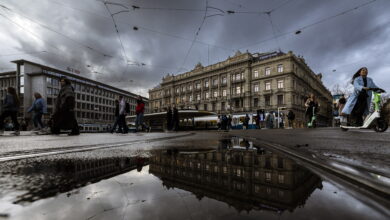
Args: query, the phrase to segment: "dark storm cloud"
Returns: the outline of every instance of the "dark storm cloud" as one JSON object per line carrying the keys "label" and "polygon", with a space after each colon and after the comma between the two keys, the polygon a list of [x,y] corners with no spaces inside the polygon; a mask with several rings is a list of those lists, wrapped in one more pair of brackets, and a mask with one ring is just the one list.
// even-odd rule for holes
{"label": "dark storm cloud", "polygon": [[[337,83],[343,84],[355,70],[362,66],[368,66],[371,74],[378,81],[390,83],[390,77],[384,74],[390,70],[384,63],[389,57],[386,51],[390,51],[389,38],[389,25],[390,17],[387,12],[390,7],[390,1],[378,0],[373,3],[305,29],[298,36],[293,33],[301,28],[364,3],[371,0],[350,0],[346,1],[330,0],[277,0],[273,1],[231,0],[208,0],[207,16],[220,13],[218,9],[226,11],[231,9],[237,13],[212,16],[205,19],[203,25],[204,11],[156,10],[133,10],[130,6],[135,5],[146,8],[206,9],[206,1],[176,0],[151,0],[135,1],[123,0],[109,1],[122,4],[130,8],[129,12],[114,15],[126,55],[126,59],[131,60],[128,66],[124,60],[122,47],[110,16],[102,2],[93,0],[83,1],[70,0],[66,1],[46,0],[35,2],[24,0],[16,1],[0,0],[0,4],[10,7],[13,12],[0,11],[17,22],[27,27],[41,38],[41,42],[28,33],[20,37],[21,30],[4,20],[0,23],[1,39],[8,39],[10,43],[0,45],[2,51],[50,51],[23,57],[61,68],[72,67],[78,68],[87,76],[145,95],[147,90],[160,82],[162,76],[168,73],[175,74],[190,70],[199,62],[205,65],[221,61],[234,54],[236,50],[255,52],[262,52],[281,49],[286,52],[291,50],[298,55],[303,55],[314,72],[323,72],[325,85],[330,88]],[[73,39],[71,40],[28,21],[14,12],[21,13]],[[263,13],[258,14],[238,13],[251,11],[265,12],[273,9],[271,16],[274,27],[271,26],[269,16]],[[110,12],[114,13],[126,8],[116,5],[108,5]],[[201,25],[200,31],[189,53],[189,49],[197,31]],[[11,59],[1,57],[1,66]],[[277,38],[266,41],[276,35],[284,35]],[[102,54],[114,56],[110,58]],[[139,30],[133,30],[135,25]],[[21,57],[11,57],[17,60]],[[85,46],[93,48],[88,50]]]}

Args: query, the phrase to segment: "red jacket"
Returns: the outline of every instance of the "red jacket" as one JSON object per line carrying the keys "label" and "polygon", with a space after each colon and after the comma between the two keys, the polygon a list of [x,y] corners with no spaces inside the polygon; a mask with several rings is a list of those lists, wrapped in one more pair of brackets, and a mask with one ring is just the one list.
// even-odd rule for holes
{"label": "red jacket", "polygon": [[144,113],[144,108],[145,104],[142,102],[141,102],[137,104],[136,109],[136,114],[143,113]]}

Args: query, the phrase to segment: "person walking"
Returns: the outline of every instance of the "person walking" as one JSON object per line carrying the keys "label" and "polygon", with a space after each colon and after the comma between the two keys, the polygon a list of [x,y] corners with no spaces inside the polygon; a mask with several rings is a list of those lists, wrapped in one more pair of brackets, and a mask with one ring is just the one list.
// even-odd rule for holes
{"label": "person walking", "polygon": [[126,121],[126,114],[127,116],[126,107],[126,102],[123,96],[119,96],[119,119],[118,123],[119,127],[119,130],[121,130],[122,134],[127,134],[128,132],[128,127]]}
{"label": "person walking", "polygon": [[179,127],[179,114],[178,110],[174,105],[173,110],[172,125],[172,127],[174,131],[178,131]]}
{"label": "person walking", "polygon": [[71,85],[71,83],[69,79],[63,76],[60,79],[61,88],[58,95],[56,99],[55,108],[52,118],[52,123],[51,132],[54,134],[60,134],[60,129],[71,129],[71,131],[68,135],[80,135],[79,129],[74,110],[76,104],[75,99],[75,94],[74,89]]}
{"label": "person walking", "polygon": [[295,119],[295,115],[293,111],[291,110],[290,109],[287,115],[288,122],[288,126],[291,128],[293,128],[293,123]]}
{"label": "person walking", "polygon": [[229,114],[227,122],[227,130],[231,130],[232,126],[232,116]]}
{"label": "person walking", "polygon": [[172,130],[172,115],[173,117],[172,111],[170,105],[167,110],[167,116],[166,114],[167,118],[167,129],[168,131]]}
{"label": "person walking", "polygon": [[36,92],[34,94],[35,100],[31,107],[26,111],[29,113],[33,112],[33,115],[34,131],[39,131],[44,129],[45,127],[45,126],[42,121],[42,116],[45,114],[47,114],[47,106],[45,101],[42,97],[40,93]]}
{"label": "person walking", "polygon": [[19,110],[20,105],[20,101],[15,89],[16,88],[10,87],[8,87],[6,96],[3,102],[3,106],[1,115],[0,116],[0,134],[1,136],[4,132],[4,120],[8,117],[10,117],[12,121],[14,127],[14,131],[12,134],[17,136],[20,135],[20,129],[19,131],[20,126],[17,119],[17,115]]}
{"label": "person walking", "polygon": [[119,100],[116,99],[114,102],[115,104],[114,117],[115,115],[115,121],[110,131],[112,133],[114,133],[116,130],[117,125],[119,127],[119,131],[122,132],[122,128],[120,124],[119,126]]}
{"label": "person walking", "polygon": [[249,129],[249,122],[250,118],[248,114],[246,114],[246,117],[245,115],[243,126],[244,124],[245,129]]}
{"label": "person walking", "polygon": [[146,125],[143,121],[145,106],[145,104],[141,96],[138,96],[137,100],[136,113],[136,132],[137,132],[140,125],[141,125],[141,132],[143,129],[147,129],[145,130],[150,131],[150,127]]}

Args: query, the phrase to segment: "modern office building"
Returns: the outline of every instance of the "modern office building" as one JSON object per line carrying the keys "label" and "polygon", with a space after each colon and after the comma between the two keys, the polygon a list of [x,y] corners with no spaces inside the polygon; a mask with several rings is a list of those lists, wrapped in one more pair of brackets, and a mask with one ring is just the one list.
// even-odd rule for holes
{"label": "modern office building", "polygon": [[[135,114],[136,101],[137,95],[127,91],[108,85],[104,83],[86,78],[80,75],[57,69],[47,66],[25,60],[17,60],[12,62],[16,64],[16,71],[0,73],[0,93],[1,97],[5,96],[7,87],[13,87],[18,88],[21,101],[20,118],[31,118],[31,114],[27,113],[27,109],[31,106],[34,100],[34,92],[38,92],[46,99],[48,106],[48,113],[50,114],[54,111],[55,100],[60,90],[60,77],[65,76],[70,79],[75,90],[76,96],[76,115],[79,123],[84,131],[100,131],[108,129],[114,120],[115,99],[117,99],[121,94],[130,105],[131,115]],[[148,112],[148,99],[143,96],[146,106],[146,112]]]}
{"label": "modern office building", "polygon": [[296,115],[295,127],[303,126],[305,110],[304,103],[308,95],[312,93],[316,96],[320,106],[320,111],[317,118],[321,125],[331,125],[332,119],[332,97],[330,91],[322,84],[322,74],[315,74],[306,63],[302,57],[298,57],[291,52],[286,53],[276,52],[251,54],[238,52],[233,56],[224,61],[204,67],[200,63],[191,71],[177,75],[166,75],[158,86],[149,91],[150,112],[164,112],[168,106],[176,106],[180,109],[194,109],[212,111],[221,114],[244,113],[254,113],[261,108],[267,112],[282,110],[286,112],[291,109]]}

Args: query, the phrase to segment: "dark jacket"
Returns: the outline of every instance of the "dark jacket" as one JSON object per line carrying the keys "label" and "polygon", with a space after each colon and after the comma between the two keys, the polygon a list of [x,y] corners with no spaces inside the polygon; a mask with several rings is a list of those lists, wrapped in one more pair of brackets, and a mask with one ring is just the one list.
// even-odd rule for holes
{"label": "dark jacket", "polygon": [[114,111],[115,117],[117,117],[119,116],[119,103],[115,105],[115,113]]}
{"label": "dark jacket", "polygon": [[68,129],[70,129],[74,127],[77,122],[75,116],[74,110],[75,106],[75,95],[73,87],[70,85],[66,85],[61,88],[61,89],[57,97],[55,106],[55,110],[53,116],[53,126],[57,128]]}
{"label": "dark jacket", "polygon": [[1,110],[5,111],[9,111],[18,112],[19,110],[19,106],[15,99],[14,98],[11,94],[7,94],[4,100],[3,105],[3,109]]}

